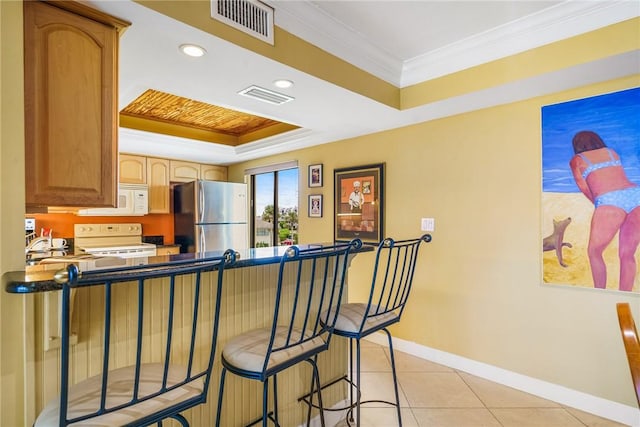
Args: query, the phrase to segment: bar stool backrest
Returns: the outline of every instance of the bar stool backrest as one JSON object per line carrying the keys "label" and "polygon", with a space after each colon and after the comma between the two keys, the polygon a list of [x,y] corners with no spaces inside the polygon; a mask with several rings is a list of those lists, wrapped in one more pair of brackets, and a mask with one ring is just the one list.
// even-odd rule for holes
{"label": "bar stool backrest", "polygon": [[[341,303],[346,277],[350,251],[363,246],[359,238],[350,242],[302,250],[294,246],[287,249],[279,265],[278,281],[274,303],[274,312],[270,338],[262,371],[264,378],[306,359],[328,347],[337,316],[337,309]],[[296,346],[297,357],[288,358],[286,363],[271,367],[274,361],[273,353],[284,352]],[[308,345],[309,352],[299,352],[300,346]],[[318,347],[319,338],[325,342]]]}
{"label": "bar stool backrest", "polygon": [[629,303],[617,303],[617,311],[620,329],[629,365],[633,385],[639,407],[640,407],[640,340],[630,307]]}
{"label": "bar stool backrest", "polygon": [[[122,272],[106,271],[85,272],[80,278],[76,266],[70,265],[67,270],[68,282],[62,285],[62,322],[60,384],[60,397],[47,405],[36,421],[35,426],[63,426],[83,421],[83,425],[146,425],[168,418],[174,418],[187,425],[181,411],[205,402],[216,348],[222,279],[225,267],[235,262],[235,253],[231,249],[222,256],[204,261],[149,267],[143,266]],[[100,311],[90,331],[81,330],[78,340],[89,340],[88,333],[100,336],[102,342],[98,367],[89,372],[88,378],[73,384],[70,341],[72,299],[82,293],[96,303],[90,307],[79,307],[75,309]]]}
{"label": "bar stool backrest", "polygon": [[[388,323],[383,319],[388,319],[395,323],[399,321],[409,297],[412,287],[417,260],[419,247],[422,242],[428,242],[432,239],[428,233],[418,238],[397,241],[391,238],[387,238],[380,242],[376,253],[372,279],[372,284],[365,312],[360,327],[360,331],[373,320],[378,325],[377,330]],[[380,322],[375,321],[378,318]]]}

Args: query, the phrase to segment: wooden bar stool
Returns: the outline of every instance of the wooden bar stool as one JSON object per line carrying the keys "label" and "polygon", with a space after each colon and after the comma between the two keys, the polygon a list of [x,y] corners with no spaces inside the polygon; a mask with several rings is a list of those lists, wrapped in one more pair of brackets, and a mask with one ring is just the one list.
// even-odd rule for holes
{"label": "wooden bar stool", "polygon": [[[62,329],[60,359],[60,396],[49,403],[38,416],[34,426],[140,426],[153,424],[169,418],[176,420],[183,426],[190,425],[181,412],[206,402],[216,346],[223,270],[235,261],[235,253],[229,250],[222,256],[204,261],[150,267],[144,266],[118,271],[94,271],[81,274],[73,263],[67,267],[66,274],[58,276],[62,283]],[[80,307],[75,310],[95,309],[101,313],[95,317],[100,326],[91,324],[91,333],[98,333],[102,341],[99,373],[72,385],[72,350],[70,346],[71,302],[73,293],[82,293],[96,303],[88,307]]]}
{"label": "wooden bar stool", "polygon": [[[355,240],[349,243],[302,250],[294,246],[288,247],[279,264],[278,282],[275,290],[273,318],[264,328],[252,330],[230,339],[222,350],[222,368],[217,412],[218,416],[216,425],[220,426],[226,371],[244,378],[260,381],[263,385],[262,416],[251,425],[261,422],[266,427],[269,419],[279,427],[278,407],[277,374],[286,369],[302,362],[308,362],[312,366],[311,397],[317,389],[319,407],[323,408],[317,364],[317,355],[328,348],[342,297],[350,251],[362,246],[361,240]],[[268,410],[269,381],[273,378],[273,410]],[[310,421],[311,406],[309,406],[307,425]],[[320,410],[321,422],[324,427],[324,415]]]}
{"label": "wooden bar stool", "polygon": [[[353,413],[354,407],[356,414],[356,425],[361,426],[360,407],[365,402],[361,401],[360,366],[360,339],[379,331],[384,331],[388,339],[396,402],[381,402],[391,404],[397,408],[398,426],[402,426],[398,387],[392,341],[392,337],[387,328],[392,325],[399,322],[411,291],[417,260],[419,246],[423,242],[431,242],[431,237],[428,233],[419,238],[395,241],[389,237],[378,244],[373,271],[372,284],[368,300],[364,302],[343,304],[340,308],[334,330],[334,334],[348,338],[350,342],[350,371],[347,380],[350,385],[350,404],[348,412],[348,421],[353,422]],[[356,349],[356,366],[354,379],[353,358],[353,348],[354,340]],[[354,388],[356,395],[354,399]]]}

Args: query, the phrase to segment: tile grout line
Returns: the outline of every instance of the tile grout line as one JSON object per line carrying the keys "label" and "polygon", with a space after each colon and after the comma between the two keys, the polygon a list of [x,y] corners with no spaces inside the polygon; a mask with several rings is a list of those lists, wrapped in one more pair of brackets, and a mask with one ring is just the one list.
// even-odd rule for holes
{"label": "tile grout line", "polygon": [[484,401],[464,378],[460,373],[458,370],[453,370],[460,379],[463,382],[482,404],[484,408],[491,416],[501,427],[505,427],[503,423],[499,420],[493,411],[487,405]]}

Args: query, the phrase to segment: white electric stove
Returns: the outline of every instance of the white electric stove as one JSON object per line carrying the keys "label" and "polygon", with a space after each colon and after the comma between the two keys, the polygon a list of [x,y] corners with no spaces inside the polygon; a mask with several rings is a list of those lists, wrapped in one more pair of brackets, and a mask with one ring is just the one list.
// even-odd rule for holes
{"label": "white electric stove", "polygon": [[156,245],[142,242],[142,225],[138,223],[130,223],[110,224],[74,224],[74,255],[81,255],[87,254],[105,257],[134,258],[140,258],[152,256],[156,256]]}

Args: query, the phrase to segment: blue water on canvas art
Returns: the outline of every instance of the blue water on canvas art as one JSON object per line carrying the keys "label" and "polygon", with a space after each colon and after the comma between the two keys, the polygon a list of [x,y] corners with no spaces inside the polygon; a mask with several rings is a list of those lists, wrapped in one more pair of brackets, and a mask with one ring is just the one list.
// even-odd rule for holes
{"label": "blue water on canvas art", "polygon": [[619,155],[623,166],[630,180],[640,185],[640,87],[628,90],[542,107],[542,145],[543,191],[564,193],[579,192],[569,166],[569,162],[574,155],[572,144],[573,137],[578,131],[589,130],[598,133],[607,146],[615,150]]}

